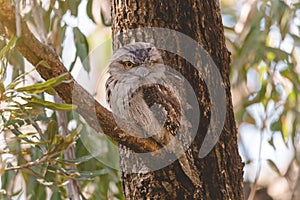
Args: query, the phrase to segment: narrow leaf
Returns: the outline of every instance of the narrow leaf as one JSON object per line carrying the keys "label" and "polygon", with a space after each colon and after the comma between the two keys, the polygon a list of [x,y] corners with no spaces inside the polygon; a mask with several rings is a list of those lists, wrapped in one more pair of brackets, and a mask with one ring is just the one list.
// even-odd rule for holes
{"label": "narrow leaf", "polygon": [[85,36],[80,30],[80,29],[76,27],[72,30],[74,30],[74,38],[76,49],[76,54],[80,59],[83,65],[84,69],[88,72],[90,71],[90,66],[88,57],[89,47],[87,40]]}
{"label": "narrow leaf", "polygon": [[2,59],[9,51],[15,44],[18,38],[15,36],[13,36],[9,41],[5,47],[0,50],[0,59]]}
{"label": "narrow leaf", "polygon": [[281,176],[281,172],[280,171],[276,165],[271,159],[267,159],[267,161],[269,165],[277,174]]}
{"label": "narrow leaf", "polygon": [[58,132],[58,126],[56,121],[52,120],[48,123],[48,124],[46,132],[48,140],[50,140],[50,144],[52,144],[53,141],[55,136]]}
{"label": "narrow leaf", "polygon": [[70,111],[76,109],[77,107],[76,105],[68,104],[59,104],[48,101],[44,101],[44,100],[32,97],[33,98],[25,98],[24,101],[25,99],[28,103],[24,105],[33,107],[35,106],[39,106],[48,108],[53,110],[66,111]]}
{"label": "narrow leaf", "polygon": [[43,83],[40,83],[28,86],[22,87],[17,89],[18,92],[26,92],[35,94],[44,92],[48,90],[49,92],[49,88],[52,88],[58,85],[64,81],[67,78],[68,74],[66,73],[64,74],[63,74],[58,77],[52,78]]}
{"label": "narrow leaf", "polygon": [[51,69],[50,65],[46,62],[47,61],[42,60],[35,66],[37,67],[41,66],[47,68],[47,69]]}
{"label": "narrow leaf", "polygon": [[92,12],[92,6],[93,0],[88,0],[87,6],[86,9],[87,14],[90,19],[95,23],[96,23]]}

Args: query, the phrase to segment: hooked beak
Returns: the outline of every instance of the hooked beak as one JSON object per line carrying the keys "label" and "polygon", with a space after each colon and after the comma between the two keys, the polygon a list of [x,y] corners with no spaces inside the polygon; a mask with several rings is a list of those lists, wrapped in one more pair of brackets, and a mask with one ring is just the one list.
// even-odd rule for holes
{"label": "hooked beak", "polygon": [[137,67],[136,71],[136,75],[140,76],[141,77],[146,77],[150,72],[148,68],[147,70],[147,68],[143,66],[138,66],[140,67]]}

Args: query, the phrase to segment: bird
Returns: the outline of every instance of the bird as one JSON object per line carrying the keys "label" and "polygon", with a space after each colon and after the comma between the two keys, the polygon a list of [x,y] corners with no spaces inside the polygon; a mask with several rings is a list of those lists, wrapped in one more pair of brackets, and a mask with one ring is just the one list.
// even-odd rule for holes
{"label": "bird", "polygon": [[175,154],[183,171],[193,184],[200,185],[201,183],[195,164],[187,156],[185,152],[188,148],[191,142],[191,137],[188,133],[189,123],[185,116],[185,111],[188,106],[183,85],[184,85],[184,78],[180,73],[165,64],[159,50],[152,43],[136,42],[124,46],[115,51],[111,59],[108,69],[109,77],[106,82],[106,98],[118,126],[122,128],[125,133],[129,133],[140,138],[153,138],[162,146],[168,146],[167,150],[171,153]]}

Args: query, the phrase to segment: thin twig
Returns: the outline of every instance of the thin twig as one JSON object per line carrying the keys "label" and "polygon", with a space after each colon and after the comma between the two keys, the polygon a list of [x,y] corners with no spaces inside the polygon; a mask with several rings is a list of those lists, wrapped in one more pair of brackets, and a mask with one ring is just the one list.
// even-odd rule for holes
{"label": "thin twig", "polygon": [[257,170],[254,183],[252,185],[250,193],[247,200],[253,200],[255,196],[257,189],[257,183],[260,175],[261,169],[261,156],[262,138],[263,140],[262,135],[264,134],[261,134],[260,141],[259,153],[258,164]]}
{"label": "thin twig", "polygon": [[6,171],[21,170],[25,168],[30,168],[32,167],[41,165],[42,163],[46,163],[50,161],[51,158],[55,155],[56,155],[57,152],[53,153],[51,154],[46,154],[44,155],[40,158],[34,161],[29,162],[25,164],[17,166],[5,168],[5,172]]}
{"label": "thin twig", "polygon": [[[82,197],[82,199],[86,199],[82,193],[79,185],[78,181],[74,179],[68,181],[70,182],[68,183],[66,188],[68,195],[69,199],[76,200],[80,200],[80,197]],[[57,111],[57,119],[60,129],[60,131],[64,138],[66,138],[68,134],[68,130],[67,125],[68,124],[67,120],[67,116],[65,112]],[[64,151],[64,157],[66,160],[75,159],[75,152],[74,145],[70,145],[70,147]],[[56,103],[63,103],[61,99],[57,96],[56,95],[54,99]],[[70,166],[66,166],[66,169],[70,169],[77,170],[76,165],[72,165]]]}
{"label": "thin twig", "polygon": [[253,200],[255,196],[257,189],[257,183],[260,176],[261,170],[261,160],[262,144],[263,140],[264,132],[266,126],[267,116],[263,121],[263,125],[260,130],[260,141],[259,148],[258,161],[257,172],[256,170],[255,180],[253,184],[249,195],[247,199],[248,200]]}

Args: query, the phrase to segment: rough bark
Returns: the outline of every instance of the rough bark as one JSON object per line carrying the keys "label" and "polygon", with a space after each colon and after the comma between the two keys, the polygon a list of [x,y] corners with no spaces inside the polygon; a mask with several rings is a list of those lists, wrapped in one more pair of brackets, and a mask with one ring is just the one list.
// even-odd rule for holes
{"label": "rough bark", "polygon": [[[243,166],[238,152],[237,143],[237,133],[231,99],[229,75],[230,54],[226,48],[219,4],[219,1],[202,0],[169,0],[165,1],[153,0],[146,1],[136,0],[112,0],[112,10],[113,20],[112,27],[114,38],[114,50],[123,45],[127,44],[129,39],[125,37],[116,37],[122,32],[127,32],[132,29],[144,27],[159,27],[172,29],[185,34],[197,41],[210,55],[216,64],[222,76],[225,87],[226,95],[226,106],[227,110],[225,123],[219,141],[211,152],[205,158],[200,159],[198,155],[200,146],[205,136],[210,119],[210,114],[211,108],[208,91],[204,81],[193,69],[186,61],[178,56],[165,52],[164,57],[165,62],[179,71],[189,80],[197,94],[200,107],[200,122],[198,132],[196,137],[190,148],[191,152],[191,157],[198,168],[202,185],[198,188],[185,176],[177,161],[162,169],[152,172],[131,174],[123,173],[123,186],[126,199],[243,199]],[[138,165],[138,161],[133,158],[128,147],[120,146],[121,164],[124,172],[133,165]],[[161,38],[154,38],[154,43],[159,41],[178,48],[178,41],[169,42]],[[133,35],[134,41],[142,41],[147,37],[151,37],[151,33],[148,35],[140,34]],[[216,77],[208,77],[213,81]]]}

